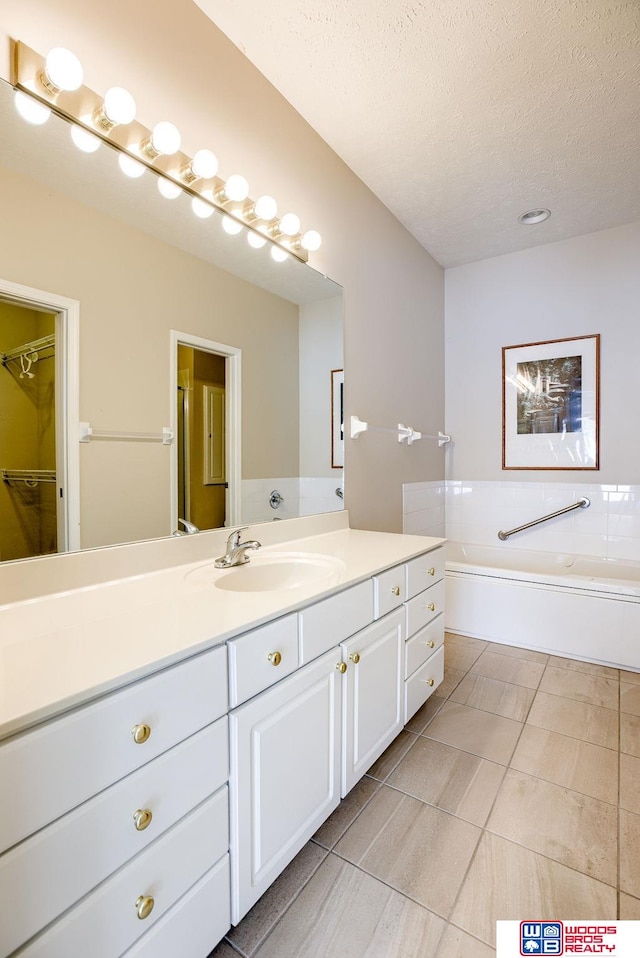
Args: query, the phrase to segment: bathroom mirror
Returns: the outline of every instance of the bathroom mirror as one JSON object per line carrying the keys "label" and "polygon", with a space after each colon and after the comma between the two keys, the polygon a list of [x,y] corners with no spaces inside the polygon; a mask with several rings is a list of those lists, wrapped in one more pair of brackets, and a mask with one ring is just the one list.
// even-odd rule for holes
{"label": "bathroom mirror", "polygon": [[[125,177],[118,167],[116,152],[104,143],[92,155],[80,151],[71,141],[69,124],[53,114],[43,126],[28,125],[16,112],[12,87],[0,82],[0,207],[3,211],[0,235],[0,279],[76,301],[79,305],[78,419],[94,431],[160,436],[176,420],[172,342],[181,335],[231,346],[241,357],[239,429],[228,439],[237,445],[241,479],[238,506],[232,521],[249,523],[341,509],[342,469],[332,468],[331,371],[343,367],[342,290],[338,285],[290,256],[286,263],[274,263],[268,247],[251,249],[245,233],[228,236],[217,211],[206,221],[194,215],[188,195],[169,200],[159,194],[156,175],[148,170],[138,180]],[[71,434],[72,453],[79,456],[80,549],[171,535],[176,515],[171,478],[177,455],[175,443],[127,440],[77,442]],[[29,529],[44,497],[44,483],[32,476],[30,485],[15,478],[0,480],[0,518],[14,530],[12,545],[0,551],[3,562],[39,553],[19,551],[21,529]],[[41,461],[5,430],[0,415],[0,470],[49,470],[53,464]],[[47,353],[42,353],[21,381],[20,374],[29,360],[18,357],[11,372],[5,364],[0,373],[23,398],[29,383],[32,397],[40,375],[43,383]],[[0,342],[0,354],[34,340],[36,334],[26,328],[21,342]],[[205,426],[199,422],[197,442],[206,446]],[[201,391],[207,384],[195,375],[193,388]],[[272,492],[277,491],[282,499],[273,509]],[[207,477],[198,463],[198,481]]]}

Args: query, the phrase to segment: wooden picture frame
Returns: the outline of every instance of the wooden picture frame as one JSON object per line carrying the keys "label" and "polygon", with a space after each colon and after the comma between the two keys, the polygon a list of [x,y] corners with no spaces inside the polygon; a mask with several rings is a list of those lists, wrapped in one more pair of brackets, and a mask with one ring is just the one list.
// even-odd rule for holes
{"label": "wooden picture frame", "polygon": [[331,370],[331,468],[340,469],[344,468],[344,369],[339,369]]}
{"label": "wooden picture frame", "polygon": [[599,466],[599,366],[600,334],[502,347],[502,469],[509,470],[597,470]]}

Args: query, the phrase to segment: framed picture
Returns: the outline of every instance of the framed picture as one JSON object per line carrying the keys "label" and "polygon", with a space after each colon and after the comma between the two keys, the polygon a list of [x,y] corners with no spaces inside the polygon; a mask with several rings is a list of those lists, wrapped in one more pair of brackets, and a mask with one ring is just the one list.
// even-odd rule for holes
{"label": "framed picture", "polygon": [[598,470],[599,386],[599,333],[588,336],[502,347],[503,386],[502,426],[503,434],[503,469],[565,469]]}
{"label": "framed picture", "polygon": [[331,468],[343,468],[344,464],[344,369],[331,370]]}

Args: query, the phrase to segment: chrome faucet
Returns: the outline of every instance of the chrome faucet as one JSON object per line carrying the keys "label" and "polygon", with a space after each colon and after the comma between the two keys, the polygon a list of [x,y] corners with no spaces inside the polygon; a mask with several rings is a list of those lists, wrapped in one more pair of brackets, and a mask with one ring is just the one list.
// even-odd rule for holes
{"label": "chrome faucet", "polygon": [[227,540],[226,552],[225,555],[215,559],[214,564],[215,568],[228,568],[244,564],[250,561],[246,550],[256,550],[261,548],[261,543],[255,540],[249,540],[245,542],[240,542],[241,533],[250,527],[241,527],[230,534]]}

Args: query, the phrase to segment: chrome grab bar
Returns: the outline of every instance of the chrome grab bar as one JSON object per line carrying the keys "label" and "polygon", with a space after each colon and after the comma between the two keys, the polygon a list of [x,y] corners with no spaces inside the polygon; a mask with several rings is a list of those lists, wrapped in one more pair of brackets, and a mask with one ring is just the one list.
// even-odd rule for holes
{"label": "chrome grab bar", "polygon": [[498,537],[501,541],[505,541],[512,535],[520,532],[544,522],[579,508],[586,508],[590,506],[590,499],[586,497],[582,497],[576,502],[564,508],[510,530],[498,532]]}

